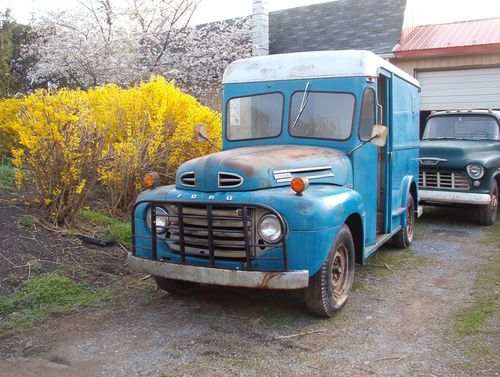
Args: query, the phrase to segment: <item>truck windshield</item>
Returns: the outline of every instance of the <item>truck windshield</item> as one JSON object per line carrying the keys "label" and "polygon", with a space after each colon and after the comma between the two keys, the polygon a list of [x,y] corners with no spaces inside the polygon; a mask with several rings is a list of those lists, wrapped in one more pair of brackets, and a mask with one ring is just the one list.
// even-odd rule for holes
{"label": "truck windshield", "polygon": [[450,115],[448,116],[438,116],[430,118],[427,122],[424,133],[423,139],[458,139],[487,140],[499,140],[499,126],[497,121],[491,116],[483,115]]}
{"label": "truck windshield", "polygon": [[302,99],[304,96],[304,91],[299,91],[292,94],[290,117],[290,135],[298,137],[344,140],[350,137],[352,128],[355,99],[354,95],[347,93],[321,92],[309,92],[307,99],[308,101],[296,123],[292,126],[300,111]]}
{"label": "truck windshield", "polygon": [[281,134],[283,113],[283,95],[280,93],[270,93],[234,98],[229,100],[227,108],[227,138],[232,141],[275,137]]}

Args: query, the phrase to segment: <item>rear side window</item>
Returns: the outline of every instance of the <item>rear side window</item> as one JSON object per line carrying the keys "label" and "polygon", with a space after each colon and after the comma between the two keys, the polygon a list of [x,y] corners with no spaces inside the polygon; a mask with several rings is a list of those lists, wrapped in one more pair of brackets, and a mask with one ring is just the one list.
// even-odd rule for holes
{"label": "rear side window", "polygon": [[370,139],[373,126],[376,122],[376,110],[375,93],[373,89],[367,88],[364,92],[362,102],[360,118],[359,129],[359,138],[364,141]]}

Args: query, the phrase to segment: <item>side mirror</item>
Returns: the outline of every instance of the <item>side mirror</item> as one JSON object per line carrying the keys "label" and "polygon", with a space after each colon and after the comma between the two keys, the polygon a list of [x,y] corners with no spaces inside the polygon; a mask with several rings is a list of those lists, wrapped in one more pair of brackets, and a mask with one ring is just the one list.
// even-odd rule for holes
{"label": "side mirror", "polygon": [[205,142],[208,141],[208,135],[204,125],[200,124],[197,124],[195,127],[194,131],[194,135],[197,141],[201,143],[201,142]]}
{"label": "side mirror", "polygon": [[214,142],[209,139],[205,126],[201,124],[197,124],[195,127],[194,131],[194,135],[196,139],[199,143],[206,142],[208,142],[211,146],[220,151],[222,149],[214,143]]}
{"label": "side mirror", "polygon": [[382,125],[374,125],[372,130],[372,134],[370,139],[370,143],[378,147],[382,147],[386,145],[388,128],[386,126]]}

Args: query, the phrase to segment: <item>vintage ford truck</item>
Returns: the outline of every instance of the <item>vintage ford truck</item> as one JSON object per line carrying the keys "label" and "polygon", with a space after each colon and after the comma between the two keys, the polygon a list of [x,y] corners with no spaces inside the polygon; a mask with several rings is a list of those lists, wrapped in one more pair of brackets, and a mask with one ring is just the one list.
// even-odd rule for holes
{"label": "vintage ford truck", "polygon": [[[365,51],[326,51],[254,57],[233,62],[225,71],[223,81],[223,151],[188,161],[178,168],[175,185],[158,187],[158,174],[149,174],[144,181],[150,188],[140,194],[133,210],[133,245],[128,261],[131,268],[154,276],[159,287],[174,294],[184,294],[197,283],[275,289],[304,289],[306,305],[310,311],[322,316],[331,316],[345,305],[352,285],[355,263],[360,263],[391,238],[398,247],[408,247],[412,241],[418,200],[419,136],[419,84],[415,79],[375,54]],[[206,139],[206,133],[199,127],[198,136]]]}
{"label": "vintage ford truck", "polygon": [[491,110],[458,110],[436,112],[428,117],[421,144],[420,161],[421,167],[419,181],[421,203],[429,205],[464,206],[472,206],[476,208],[477,220],[481,225],[491,225],[495,223],[497,214],[500,182],[500,112]]}

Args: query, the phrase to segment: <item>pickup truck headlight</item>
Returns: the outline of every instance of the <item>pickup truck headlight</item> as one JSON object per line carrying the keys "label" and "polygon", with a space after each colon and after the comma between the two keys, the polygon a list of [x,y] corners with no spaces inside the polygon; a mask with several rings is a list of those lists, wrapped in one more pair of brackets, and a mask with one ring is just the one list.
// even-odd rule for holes
{"label": "pickup truck headlight", "polygon": [[[168,230],[164,227],[166,227],[170,225],[170,219],[169,214],[166,209],[165,209],[161,207],[156,207],[156,232],[159,234],[164,233]],[[149,208],[146,213],[146,222],[149,229],[151,232],[152,227],[151,220],[151,208]]]}
{"label": "pickup truck headlight", "polygon": [[280,222],[276,216],[272,214],[268,214],[261,217],[258,226],[258,231],[260,236],[265,242],[270,243],[275,243],[280,241],[282,237],[282,231]]}
{"label": "pickup truck headlight", "polygon": [[481,165],[477,164],[468,164],[466,168],[467,172],[471,178],[475,179],[479,179],[483,177],[484,173],[484,169]]}

